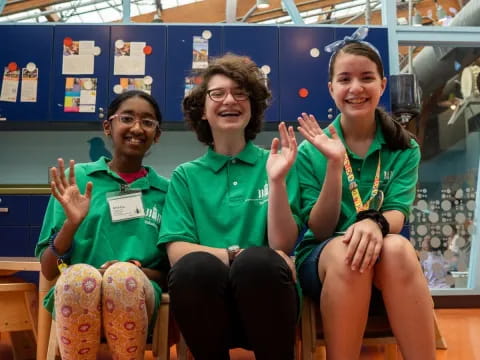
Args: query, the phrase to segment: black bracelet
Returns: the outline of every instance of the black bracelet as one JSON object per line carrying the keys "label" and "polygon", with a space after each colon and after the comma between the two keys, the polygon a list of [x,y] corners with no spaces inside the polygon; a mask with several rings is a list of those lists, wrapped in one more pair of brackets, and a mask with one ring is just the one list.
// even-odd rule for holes
{"label": "black bracelet", "polygon": [[366,219],[370,219],[374,221],[379,227],[382,233],[383,238],[384,237],[388,234],[390,230],[388,221],[387,220],[383,215],[383,214],[376,210],[370,209],[368,210],[360,211],[357,215],[356,220],[357,222]]}
{"label": "black bracelet", "polygon": [[54,241],[58,234],[58,232],[54,232],[49,238],[48,243],[49,241],[49,246],[51,250],[56,257],[63,262],[68,259],[70,259],[71,255],[73,251],[73,244],[68,251],[60,255],[54,245]]}

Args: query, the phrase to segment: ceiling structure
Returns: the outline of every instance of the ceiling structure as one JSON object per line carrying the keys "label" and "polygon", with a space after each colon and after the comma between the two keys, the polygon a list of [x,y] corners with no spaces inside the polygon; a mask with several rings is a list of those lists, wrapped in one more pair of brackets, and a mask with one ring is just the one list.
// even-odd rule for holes
{"label": "ceiling structure", "polygon": [[[104,23],[120,21],[124,18],[124,4],[129,3],[130,21],[141,22],[210,23],[239,21],[257,23],[291,23],[292,19],[288,7],[289,3],[295,4],[304,23],[349,23],[354,24],[365,23],[381,25],[381,0],[291,0],[283,2],[279,0],[269,0],[271,7],[264,9],[257,8],[255,0],[115,0],[0,0],[0,22],[56,22],[79,23]],[[412,19],[425,25],[434,25],[454,16],[467,1],[457,0],[412,0],[415,9],[412,13]],[[408,23],[408,1],[397,0],[398,15],[399,23],[404,24]],[[442,13],[443,19],[439,18],[438,13]]]}

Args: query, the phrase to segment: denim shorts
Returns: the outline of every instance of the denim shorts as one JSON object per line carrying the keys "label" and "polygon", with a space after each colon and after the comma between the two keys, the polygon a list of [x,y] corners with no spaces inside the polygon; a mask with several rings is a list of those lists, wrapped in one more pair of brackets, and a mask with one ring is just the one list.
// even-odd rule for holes
{"label": "denim shorts", "polygon": [[[297,274],[302,290],[303,294],[318,302],[319,302],[322,286],[318,273],[318,263],[321,253],[325,247],[335,236],[325,240],[316,246],[298,269],[298,274]],[[371,315],[381,315],[386,314],[386,312],[381,292],[376,287],[372,285],[372,289],[369,313]]]}

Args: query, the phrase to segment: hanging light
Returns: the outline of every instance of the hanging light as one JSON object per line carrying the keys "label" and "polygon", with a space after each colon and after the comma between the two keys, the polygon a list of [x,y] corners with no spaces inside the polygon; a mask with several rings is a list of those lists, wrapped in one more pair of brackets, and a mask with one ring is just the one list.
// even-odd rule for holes
{"label": "hanging light", "polygon": [[270,5],[269,0],[257,0],[256,5],[257,3],[257,8],[262,9],[270,7]]}

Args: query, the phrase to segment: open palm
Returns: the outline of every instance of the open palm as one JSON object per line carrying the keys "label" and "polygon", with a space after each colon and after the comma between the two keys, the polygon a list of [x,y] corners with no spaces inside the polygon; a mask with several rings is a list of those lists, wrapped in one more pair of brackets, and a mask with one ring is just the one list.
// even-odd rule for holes
{"label": "open palm", "polygon": [[[282,122],[279,126],[280,141],[277,137],[272,140],[271,149],[266,166],[268,175],[270,179],[275,180],[284,179],[288,173],[288,172],[295,161],[297,152],[297,145],[293,127],[289,127],[287,131],[286,124]],[[281,152],[279,148],[281,144]]]}
{"label": "open palm", "polygon": [[302,117],[297,117],[300,124],[298,128],[299,132],[304,136],[306,140],[313,144],[327,159],[343,161],[344,155],[346,150],[335,129],[332,125],[328,126],[331,136],[330,138],[320,127],[314,116],[302,113]]}
{"label": "open palm", "polygon": [[74,161],[70,159],[70,165],[69,169],[68,180],[65,174],[64,161],[60,158],[58,161],[58,170],[55,166],[51,170],[51,188],[52,194],[59,202],[62,206],[68,219],[73,223],[80,224],[86,216],[89,210],[91,198],[92,188],[93,186],[91,182],[87,183],[84,196],[81,194],[75,180],[74,165]]}

